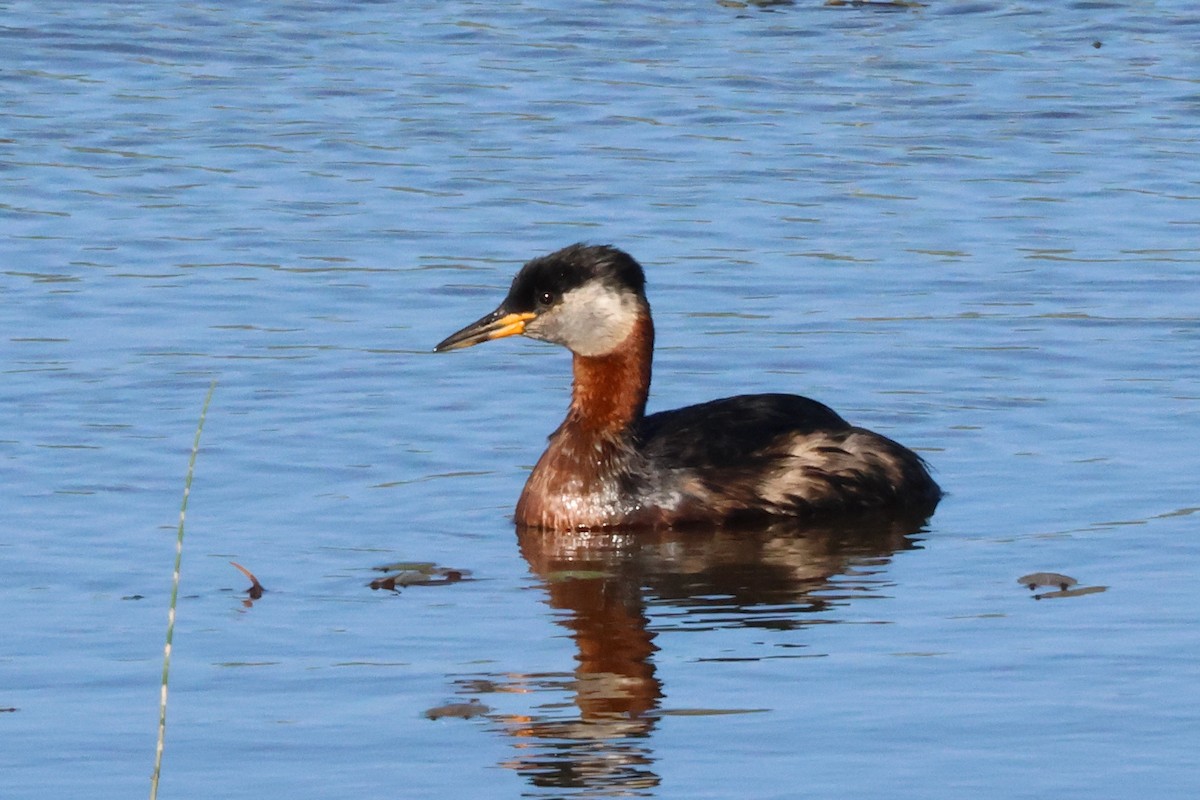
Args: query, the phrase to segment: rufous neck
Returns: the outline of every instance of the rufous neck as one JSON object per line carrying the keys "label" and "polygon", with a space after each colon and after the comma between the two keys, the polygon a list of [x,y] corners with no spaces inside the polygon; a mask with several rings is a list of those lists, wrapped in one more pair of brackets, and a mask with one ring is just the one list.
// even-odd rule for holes
{"label": "rufous neck", "polygon": [[574,355],[573,364],[574,378],[572,400],[567,422],[597,433],[615,433],[627,428],[644,415],[650,385],[654,339],[653,325],[648,311],[640,315],[627,339],[614,352],[601,356],[588,356]]}

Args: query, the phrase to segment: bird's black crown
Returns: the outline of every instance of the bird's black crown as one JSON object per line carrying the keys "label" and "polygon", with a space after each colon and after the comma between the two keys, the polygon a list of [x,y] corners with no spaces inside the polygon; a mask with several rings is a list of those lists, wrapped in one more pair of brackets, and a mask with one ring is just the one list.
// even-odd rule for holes
{"label": "bird's black crown", "polygon": [[530,261],[516,274],[503,306],[508,312],[537,311],[554,304],[566,293],[592,281],[601,281],[619,289],[625,289],[640,296],[644,292],[645,276],[642,268],[635,259],[620,249],[607,245],[589,245],[578,243]]}

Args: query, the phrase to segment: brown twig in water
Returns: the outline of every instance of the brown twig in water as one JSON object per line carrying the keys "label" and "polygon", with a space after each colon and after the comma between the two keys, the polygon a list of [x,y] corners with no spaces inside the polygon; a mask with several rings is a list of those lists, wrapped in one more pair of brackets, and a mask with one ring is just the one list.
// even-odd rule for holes
{"label": "brown twig in water", "polygon": [[254,574],[237,562],[231,561],[229,563],[244,575],[248,579],[250,580],[252,585],[247,591],[249,598],[255,600],[261,598],[265,590]]}

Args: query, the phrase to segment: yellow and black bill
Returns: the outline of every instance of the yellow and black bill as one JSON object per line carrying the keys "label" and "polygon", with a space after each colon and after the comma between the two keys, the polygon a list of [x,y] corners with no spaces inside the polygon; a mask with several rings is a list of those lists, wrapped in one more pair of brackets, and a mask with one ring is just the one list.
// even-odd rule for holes
{"label": "yellow and black bill", "polygon": [[447,337],[434,348],[434,352],[442,352],[469,347],[491,340],[522,334],[525,330],[526,323],[536,318],[537,314],[530,312],[509,312],[502,307]]}

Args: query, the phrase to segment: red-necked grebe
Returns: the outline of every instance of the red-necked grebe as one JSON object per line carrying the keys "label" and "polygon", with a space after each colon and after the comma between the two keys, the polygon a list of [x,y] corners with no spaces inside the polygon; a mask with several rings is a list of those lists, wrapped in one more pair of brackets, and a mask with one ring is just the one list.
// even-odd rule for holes
{"label": "red-necked grebe", "polygon": [[711,524],[784,516],[807,518],[870,510],[930,514],[942,495],[920,456],[880,434],[850,425],[825,404],[791,394],[741,395],[645,416],[655,335],[642,270],[633,258],[615,247],[577,244],[528,262],[517,274],[505,299],[496,310],[437,344],[438,353],[518,334],[562,345],[573,352],[573,394],[568,412],[530,475],[516,507],[515,521],[520,525],[559,530]]}

